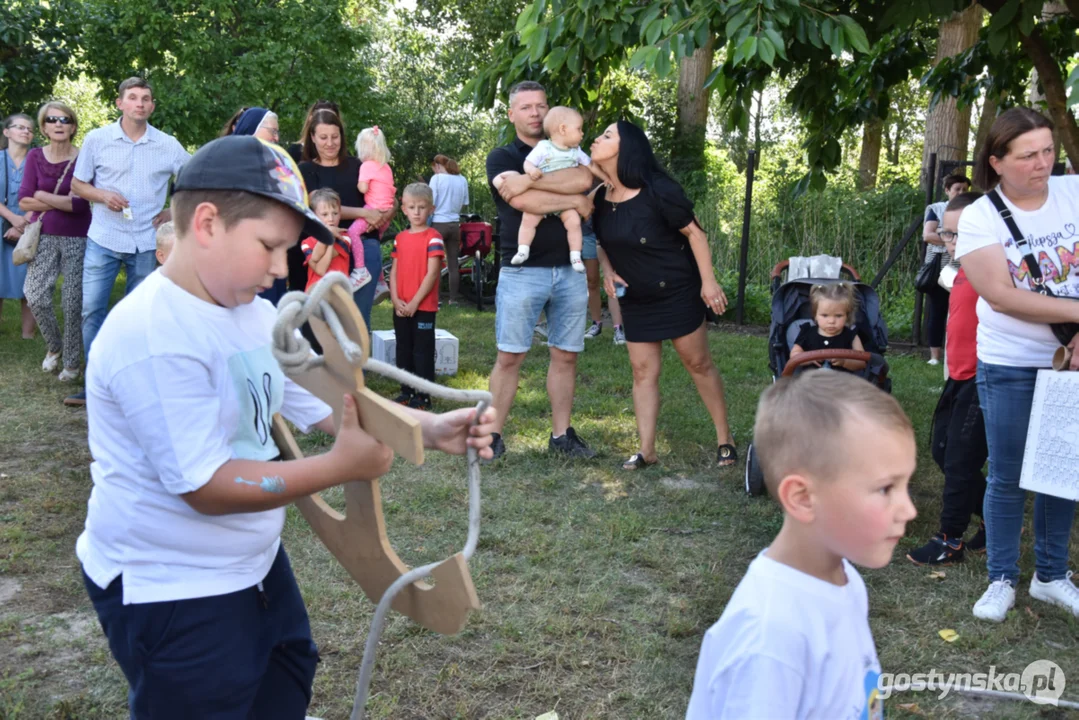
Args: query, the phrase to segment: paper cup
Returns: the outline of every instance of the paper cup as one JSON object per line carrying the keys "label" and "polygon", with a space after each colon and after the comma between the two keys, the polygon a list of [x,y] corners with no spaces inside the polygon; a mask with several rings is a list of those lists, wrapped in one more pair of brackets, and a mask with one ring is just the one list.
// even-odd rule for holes
{"label": "paper cup", "polygon": [[1055,351],[1052,361],[1052,366],[1055,371],[1065,371],[1069,370],[1070,365],[1073,355],[1073,350],[1067,346],[1062,346]]}

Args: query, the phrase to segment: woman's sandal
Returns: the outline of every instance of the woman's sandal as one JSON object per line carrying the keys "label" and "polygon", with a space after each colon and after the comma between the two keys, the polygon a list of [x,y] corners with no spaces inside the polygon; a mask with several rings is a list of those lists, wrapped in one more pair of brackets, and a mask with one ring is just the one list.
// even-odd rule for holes
{"label": "woman's sandal", "polygon": [[657,464],[659,460],[651,462],[646,461],[642,453],[637,452],[621,465],[623,470],[632,471]]}
{"label": "woman's sandal", "polygon": [[720,467],[728,467],[736,465],[738,461],[738,457],[737,448],[732,444],[723,444],[718,447],[717,456],[717,465]]}

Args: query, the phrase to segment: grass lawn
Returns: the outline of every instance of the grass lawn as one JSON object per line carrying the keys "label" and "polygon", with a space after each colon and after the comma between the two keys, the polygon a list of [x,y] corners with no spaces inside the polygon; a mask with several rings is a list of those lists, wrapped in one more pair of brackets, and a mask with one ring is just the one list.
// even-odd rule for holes
{"label": "grass lawn", "polygon": [[[368,710],[373,718],[531,718],[555,709],[561,718],[678,718],[684,716],[702,633],[717,619],[751,559],[779,529],[782,517],[772,502],[743,495],[741,470],[714,468],[715,440],[707,414],[671,347],[665,347],[659,438],[661,465],[633,474],[617,468],[636,448],[628,357],[607,329],[581,356],[573,426],[601,455],[591,462],[569,463],[546,454],[550,412],[545,391],[546,348],[537,342],[525,363],[519,394],[506,430],[507,457],[483,471],[483,535],[470,567],[483,608],[457,637],[438,637],[393,614],[383,637]],[[126,714],[126,683],[110,656],[83,587],[74,550],[91,486],[84,411],[62,407],[60,400],[73,389],[40,371],[44,343],[19,339],[17,306],[7,302],[0,328],[0,718],[119,718]],[[889,568],[863,572],[869,587],[871,622],[884,672],[1021,671],[1034,659],[1051,659],[1079,684],[1079,624],[1064,612],[1030,600],[1026,590],[1033,564],[1031,528],[1024,534],[1022,586],[1014,612],[999,626],[976,621],[969,610],[986,585],[984,558],[972,558],[935,579],[902,556],[936,530],[942,479],[926,448],[930,419],[943,382],[939,368],[928,367],[920,357],[892,355],[895,394],[916,424],[920,464],[911,487],[919,513]],[[292,508],[283,536],[305,598],[322,657],[310,714],[333,720],[348,717],[368,624],[374,607]],[[397,462],[382,484],[387,527],[396,550],[410,565],[440,559],[463,547],[467,526],[465,461],[432,455],[422,469]],[[758,394],[771,382],[763,336],[714,331],[710,345],[725,380],[734,433],[743,452],[749,441]],[[886,703],[890,717],[1069,718],[1057,708],[922,692],[898,694]],[[485,388],[494,357],[493,314],[452,307],[439,314],[439,325],[461,338],[460,371],[443,382],[462,388]],[[391,327],[388,303],[375,308],[374,327]],[[300,440],[309,453],[328,444],[323,435]],[[936,632],[947,627],[959,632],[955,643],[943,642]],[[388,382],[371,383],[384,395],[397,392]],[[339,506],[343,496],[336,489],[323,495]],[[1079,698],[1069,685],[1064,698]]]}

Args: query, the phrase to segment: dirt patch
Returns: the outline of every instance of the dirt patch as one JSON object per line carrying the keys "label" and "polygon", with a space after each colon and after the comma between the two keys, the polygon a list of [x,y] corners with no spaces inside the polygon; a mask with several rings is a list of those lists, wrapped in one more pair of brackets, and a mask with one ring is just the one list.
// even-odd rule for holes
{"label": "dirt patch", "polygon": [[683,476],[661,478],[660,482],[665,488],[675,490],[688,490],[711,489],[711,486],[707,486],[699,481],[687,478]]}
{"label": "dirt patch", "polygon": [[709,331],[724,334],[733,334],[767,338],[771,329],[766,325],[739,325],[734,322],[728,321],[721,321],[716,323],[710,323],[708,326]]}
{"label": "dirt patch", "polygon": [[13,578],[0,578],[0,607],[6,605],[15,599],[22,587],[22,583],[18,580]]}

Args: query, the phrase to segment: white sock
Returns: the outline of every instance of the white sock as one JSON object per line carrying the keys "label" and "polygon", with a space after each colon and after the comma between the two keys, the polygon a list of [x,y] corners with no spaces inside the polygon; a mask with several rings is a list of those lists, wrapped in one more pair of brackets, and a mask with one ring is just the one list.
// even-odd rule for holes
{"label": "white sock", "polygon": [[511,260],[511,264],[519,265],[528,260],[530,253],[530,246],[524,245],[519,245],[516,253]]}
{"label": "white sock", "polygon": [[570,251],[570,261],[573,268],[576,272],[583,272],[585,268],[582,260],[580,251]]}

